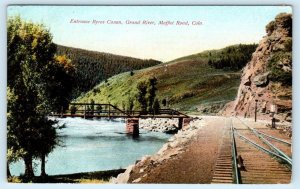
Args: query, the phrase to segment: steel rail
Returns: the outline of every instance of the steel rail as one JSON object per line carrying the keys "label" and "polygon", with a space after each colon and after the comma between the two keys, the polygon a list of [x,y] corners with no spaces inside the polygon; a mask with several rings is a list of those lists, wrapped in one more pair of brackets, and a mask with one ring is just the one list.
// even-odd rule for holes
{"label": "steel rail", "polygon": [[257,136],[267,145],[271,148],[276,152],[290,161],[291,165],[292,164],[292,160],[288,155],[283,152],[278,148],[271,143],[267,140],[254,129],[254,131],[253,131],[256,135]]}
{"label": "steel rail", "polygon": [[[279,138],[269,135],[266,134],[262,132],[257,130],[258,129],[255,129],[256,131],[257,132],[260,134],[261,134],[267,137],[277,141],[291,146],[291,143],[288,142]],[[249,128],[254,129],[254,128],[251,127],[247,124],[237,117],[234,118],[236,118],[243,124]]]}
{"label": "steel rail", "polygon": [[266,134],[260,131],[257,130],[255,131],[262,135],[266,137],[277,141],[288,145],[291,146],[291,143],[288,142],[279,138],[269,135]]}
{"label": "steel rail", "polygon": [[251,127],[238,118],[236,117],[237,119],[247,127],[259,138],[268,146],[272,149],[278,154],[286,158],[290,163],[291,164],[292,164],[292,160],[288,155],[283,152],[278,148],[271,143],[267,140],[260,134],[257,131],[257,130]]}
{"label": "steel rail", "polygon": [[231,132],[232,146],[233,163],[234,167],[233,165],[234,171],[234,181],[236,184],[240,184],[242,183],[241,178],[240,172],[238,168],[237,155],[236,143],[235,138],[233,126],[232,121],[232,119],[230,119]]}
{"label": "steel rail", "polygon": [[285,157],[278,154],[263,147],[249,139],[239,133],[238,133],[236,129],[234,129],[234,132],[241,138],[255,147],[264,152],[268,154],[276,157],[282,160],[287,163],[290,167],[291,169],[292,165],[292,162],[288,159]]}

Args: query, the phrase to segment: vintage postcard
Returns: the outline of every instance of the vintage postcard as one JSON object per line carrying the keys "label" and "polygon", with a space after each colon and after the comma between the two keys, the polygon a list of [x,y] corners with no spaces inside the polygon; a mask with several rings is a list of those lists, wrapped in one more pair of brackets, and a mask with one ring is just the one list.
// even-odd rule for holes
{"label": "vintage postcard", "polygon": [[290,183],[292,172],[292,12],[292,6],[103,6],[9,5],[7,11],[7,181],[13,183],[101,183],[120,184],[128,183],[211,184],[267,184]]}

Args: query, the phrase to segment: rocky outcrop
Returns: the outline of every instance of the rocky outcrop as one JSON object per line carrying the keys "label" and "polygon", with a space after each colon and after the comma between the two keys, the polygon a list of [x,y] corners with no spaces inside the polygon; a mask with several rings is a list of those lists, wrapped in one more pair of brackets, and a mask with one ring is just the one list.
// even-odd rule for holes
{"label": "rocky outcrop", "polygon": [[292,86],[291,82],[292,74],[292,60],[291,56],[292,50],[292,18],[291,14],[282,13],[276,16],[275,20],[270,22],[266,27],[266,31],[267,35],[261,40],[255,52],[253,53],[251,61],[243,68],[241,79],[241,83],[239,87],[237,96],[235,101],[227,104],[222,111],[222,115],[236,115],[246,117],[254,117],[255,107],[257,104],[257,115],[259,119],[270,119],[272,110],[275,104],[277,108],[275,116],[277,120],[284,121],[291,121],[292,101]]}
{"label": "rocky outcrop", "polygon": [[267,73],[260,74],[254,77],[253,80],[254,85],[256,85],[256,87],[265,87],[267,86],[269,81],[268,76],[269,76],[269,72],[265,72]]}
{"label": "rocky outcrop", "polygon": [[127,170],[123,173],[119,174],[116,178],[114,177],[113,176],[110,180],[111,183],[116,183],[123,184],[127,183],[129,179],[132,172],[132,170],[134,166],[135,165],[130,165],[125,169]]}

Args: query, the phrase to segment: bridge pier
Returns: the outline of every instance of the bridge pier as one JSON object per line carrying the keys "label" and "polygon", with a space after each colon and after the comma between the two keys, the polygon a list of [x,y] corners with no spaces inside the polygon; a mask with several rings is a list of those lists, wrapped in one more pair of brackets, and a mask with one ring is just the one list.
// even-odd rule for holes
{"label": "bridge pier", "polygon": [[132,134],[134,136],[138,136],[139,134],[139,118],[128,118],[126,122],[126,131],[128,134]]}
{"label": "bridge pier", "polygon": [[178,118],[178,130],[181,130],[183,126],[183,118]]}
{"label": "bridge pier", "polygon": [[192,118],[178,118],[178,130],[180,130],[185,127],[189,125],[189,123],[194,119]]}

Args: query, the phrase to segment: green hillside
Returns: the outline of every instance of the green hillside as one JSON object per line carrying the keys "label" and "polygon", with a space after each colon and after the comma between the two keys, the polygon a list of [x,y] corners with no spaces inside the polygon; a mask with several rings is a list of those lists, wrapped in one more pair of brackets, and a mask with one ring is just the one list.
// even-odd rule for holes
{"label": "green hillside", "polygon": [[74,88],[72,93],[75,98],[79,96],[82,93],[84,93],[90,90],[96,85],[112,76],[123,72],[145,68],[156,65],[162,62],[150,59],[143,60],[136,58],[123,56],[100,52],[87,50],[59,45],[57,45],[56,55],[65,55],[71,62],[75,67],[74,80]]}
{"label": "green hillside", "polygon": [[[196,112],[199,106],[210,106],[216,104],[221,106],[235,98],[240,81],[240,70],[235,69],[238,63],[242,67],[249,61],[257,45],[235,45],[218,50],[207,51],[193,55],[177,59],[173,61],[137,71],[132,73],[128,72],[116,75],[101,83],[84,95],[80,96],[76,101],[81,102],[89,102],[93,99],[95,102],[104,103],[108,102],[117,106],[123,109],[128,109],[130,101],[134,101],[134,109],[140,109],[139,105],[136,99],[137,89],[137,84],[141,81],[153,77],[157,77],[157,96],[160,101],[166,99],[169,107],[189,112]],[[216,60],[225,62],[228,58],[233,57],[245,50],[246,46],[248,50],[246,55],[249,59],[236,59],[236,65],[217,68],[211,64]],[[227,52],[230,47],[230,53]]]}

